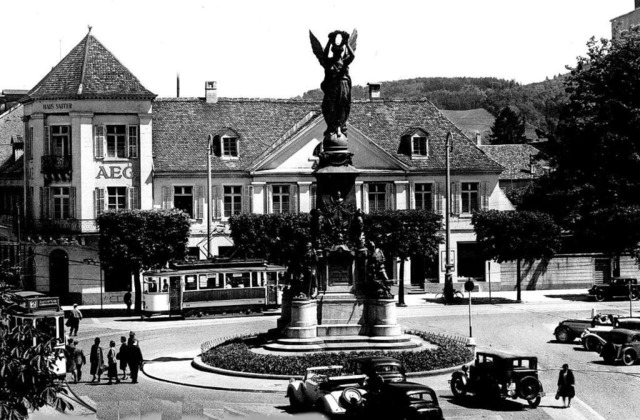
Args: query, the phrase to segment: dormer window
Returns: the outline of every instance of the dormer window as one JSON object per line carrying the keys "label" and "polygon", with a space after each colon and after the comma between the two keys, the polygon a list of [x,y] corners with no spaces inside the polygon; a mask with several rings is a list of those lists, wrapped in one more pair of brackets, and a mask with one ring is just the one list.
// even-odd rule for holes
{"label": "dormer window", "polygon": [[222,144],[222,148],[221,153],[222,157],[233,158],[238,158],[238,146],[237,137],[224,136],[221,140]]}
{"label": "dormer window", "polygon": [[412,149],[411,151],[412,157],[426,157],[428,154],[428,148],[427,137],[417,135],[412,137]]}

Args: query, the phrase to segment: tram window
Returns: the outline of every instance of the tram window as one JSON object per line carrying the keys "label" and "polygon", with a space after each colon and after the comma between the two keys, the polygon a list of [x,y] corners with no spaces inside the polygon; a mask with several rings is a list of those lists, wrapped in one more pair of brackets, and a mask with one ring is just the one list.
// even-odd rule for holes
{"label": "tram window", "polygon": [[277,278],[278,273],[276,272],[268,272],[267,275],[267,280],[269,285],[275,285],[278,283]]}
{"label": "tram window", "polygon": [[216,274],[201,274],[199,277],[199,287],[201,290],[204,289],[213,289],[217,287],[218,279]]}
{"label": "tram window", "polygon": [[56,334],[56,319],[49,317],[42,318],[36,319],[36,327],[52,338],[59,338]]}
{"label": "tram window", "polygon": [[260,285],[260,281],[259,277],[261,273],[257,272],[252,272],[251,275],[251,286],[254,287],[259,287]]}
{"label": "tram window", "polygon": [[185,276],[185,290],[196,290],[197,288],[196,276],[195,275],[191,275],[189,276]]}
{"label": "tram window", "polygon": [[[199,277],[199,289],[207,289],[207,275],[205,274],[200,274]],[[191,276],[186,276],[185,279],[186,282],[188,282],[190,277],[193,277]]]}
{"label": "tram window", "polygon": [[217,288],[224,288],[225,286],[224,274],[222,273],[218,273],[217,276]]}
{"label": "tram window", "polygon": [[145,285],[146,289],[145,291],[149,293],[154,293],[158,291],[158,286],[156,282],[156,279],[150,277],[145,279]]}

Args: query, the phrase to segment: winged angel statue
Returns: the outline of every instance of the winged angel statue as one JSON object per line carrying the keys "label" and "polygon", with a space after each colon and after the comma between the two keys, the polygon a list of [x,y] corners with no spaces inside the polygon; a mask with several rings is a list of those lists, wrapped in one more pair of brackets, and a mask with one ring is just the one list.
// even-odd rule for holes
{"label": "winged angel statue", "polygon": [[333,31],[328,35],[329,39],[324,49],[318,39],[309,31],[313,53],[317,57],[325,72],[325,77],[321,85],[324,96],[322,104],[322,111],[328,129],[324,132],[325,136],[335,133],[339,138],[342,133],[346,136],[347,129],[346,124],[350,112],[351,96],[351,80],[348,69],[355,56],[357,33],[355,28],[351,36],[345,31]]}

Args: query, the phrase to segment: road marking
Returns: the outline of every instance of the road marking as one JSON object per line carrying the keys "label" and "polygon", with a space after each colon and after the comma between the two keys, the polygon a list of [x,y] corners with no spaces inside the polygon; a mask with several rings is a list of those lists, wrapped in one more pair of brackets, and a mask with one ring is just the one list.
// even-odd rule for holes
{"label": "road marking", "polygon": [[580,404],[592,414],[596,419],[601,420],[607,420],[602,416],[598,413],[591,407],[583,401],[577,398],[574,398],[573,401],[577,402]]}

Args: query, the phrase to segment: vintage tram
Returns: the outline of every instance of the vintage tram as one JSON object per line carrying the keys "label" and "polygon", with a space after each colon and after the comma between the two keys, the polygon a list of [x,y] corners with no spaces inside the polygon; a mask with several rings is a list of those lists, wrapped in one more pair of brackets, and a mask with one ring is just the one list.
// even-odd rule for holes
{"label": "vintage tram", "polygon": [[285,267],[268,263],[263,260],[239,260],[218,259],[212,260],[177,263],[172,264],[170,269],[143,272],[142,318],[161,315],[188,317],[227,312],[243,312],[260,311],[278,307],[280,303],[279,290],[279,282],[285,272]]}
{"label": "vintage tram", "polygon": [[[57,343],[54,349],[52,369],[57,376],[64,378],[66,374],[66,357],[63,352],[65,341],[65,315],[59,304],[59,297],[51,297],[35,291],[17,291],[6,294],[12,304],[10,308],[7,312],[10,329],[22,325],[29,324],[45,332],[48,337],[55,338]],[[34,336],[33,343],[34,346],[38,344]]]}

